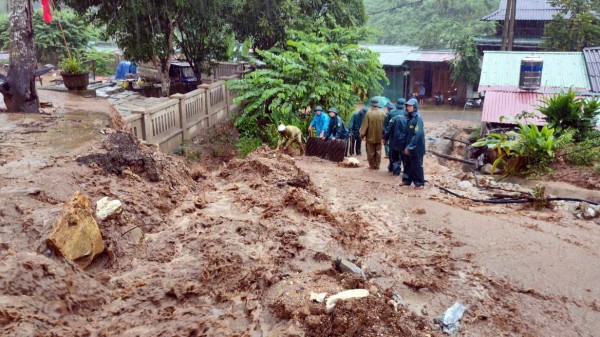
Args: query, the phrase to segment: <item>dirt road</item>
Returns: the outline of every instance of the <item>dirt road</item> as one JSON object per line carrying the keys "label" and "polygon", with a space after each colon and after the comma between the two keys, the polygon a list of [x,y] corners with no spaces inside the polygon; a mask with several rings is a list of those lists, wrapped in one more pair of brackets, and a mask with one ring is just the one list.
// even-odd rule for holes
{"label": "dirt road", "polygon": [[[131,146],[136,161],[113,163],[101,155],[120,151],[119,145],[128,138],[105,128],[110,119],[104,115],[68,113],[56,116],[1,115],[0,144],[0,336],[439,336],[443,335],[432,322],[457,300],[469,307],[457,336],[597,336],[600,329],[600,269],[599,260],[600,225],[590,221],[576,220],[564,204],[554,210],[536,210],[518,205],[484,206],[442,194],[432,183],[442,185],[466,194],[480,191],[459,189],[456,183],[471,178],[452,164],[441,166],[436,158],[427,156],[425,164],[428,187],[422,191],[399,187],[397,180],[383,171],[373,172],[364,168],[340,168],[336,164],[309,157],[294,158],[262,148],[246,159],[213,165],[190,163],[179,157],[165,156],[144,145]],[[45,256],[44,241],[63,203],[77,189],[96,201],[105,195],[124,201],[123,214],[99,223],[107,249],[85,272],[56,255]],[[310,302],[310,292],[333,294],[354,287],[370,290],[369,297],[340,303],[330,315],[323,304]],[[351,260],[364,268],[366,280],[357,274],[337,273],[331,263],[337,256]],[[402,298],[397,312],[389,302],[394,292]],[[110,158],[131,159],[131,152]]]}

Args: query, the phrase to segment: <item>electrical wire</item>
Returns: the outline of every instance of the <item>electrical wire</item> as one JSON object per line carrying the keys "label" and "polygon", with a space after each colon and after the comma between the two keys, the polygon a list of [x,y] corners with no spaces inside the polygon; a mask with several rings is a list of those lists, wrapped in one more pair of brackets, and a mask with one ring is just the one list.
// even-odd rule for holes
{"label": "electrical wire", "polygon": [[576,198],[564,197],[559,197],[539,199],[531,197],[526,198],[514,199],[495,198],[491,199],[476,199],[464,196],[436,184],[432,184],[437,188],[446,193],[459,198],[476,202],[480,203],[501,204],[520,204],[536,202],[545,201],[564,201],[581,202],[585,202],[592,205],[600,205],[600,203],[588,200]]}

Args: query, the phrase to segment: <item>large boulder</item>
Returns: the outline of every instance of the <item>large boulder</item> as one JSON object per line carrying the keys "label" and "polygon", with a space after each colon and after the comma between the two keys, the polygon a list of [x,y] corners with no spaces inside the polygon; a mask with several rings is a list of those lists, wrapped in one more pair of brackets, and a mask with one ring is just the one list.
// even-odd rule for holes
{"label": "large boulder", "polygon": [[65,205],[60,215],[53,224],[51,232],[46,242],[54,251],[77,264],[82,268],[89,266],[94,258],[104,250],[104,245],[101,233],[99,229],[92,210],[90,200],[80,192],[77,192]]}

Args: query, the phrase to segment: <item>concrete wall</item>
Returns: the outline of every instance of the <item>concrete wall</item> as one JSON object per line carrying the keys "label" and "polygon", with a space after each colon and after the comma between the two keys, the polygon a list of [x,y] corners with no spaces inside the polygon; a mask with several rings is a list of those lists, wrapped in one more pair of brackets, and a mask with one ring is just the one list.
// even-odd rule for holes
{"label": "concrete wall", "polygon": [[172,95],[170,100],[153,106],[132,111],[132,115],[124,118],[127,123],[131,128],[131,132],[138,138],[152,144],[158,145],[161,151],[170,153],[176,150],[183,142],[188,141],[199,134],[204,130],[220,123],[238,109],[237,105],[232,104],[235,93],[227,88],[225,81],[232,79],[239,78],[250,71],[243,71],[229,76],[225,76],[212,83],[200,85],[197,90],[184,94],[178,94]]}

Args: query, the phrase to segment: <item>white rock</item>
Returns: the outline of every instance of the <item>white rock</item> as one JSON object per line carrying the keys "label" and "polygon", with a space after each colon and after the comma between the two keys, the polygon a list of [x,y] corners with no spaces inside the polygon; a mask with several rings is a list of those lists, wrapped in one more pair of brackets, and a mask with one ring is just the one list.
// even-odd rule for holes
{"label": "white rock", "polygon": [[105,220],[113,215],[122,212],[122,204],[120,200],[114,199],[116,200],[111,200],[107,197],[104,197],[96,202],[96,217],[101,220]]}
{"label": "white rock", "polygon": [[317,293],[311,292],[310,295],[310,299],[311,301],[315,301],[319,303],[322,303],[324,300],[327,294],[328,293]]}
{"label": "white rock", "polygon": [[595,217],[596,217],[597,214],[593,207],[587,207],[583,213],[583,217],[586,219],[591,219]]}
{"label": "white rock", "polygon": [[340,163],[341,166],[348,167],[360,167],[360,162],[357,158],[351,157],[348,157],[344,158],[343,162]]}
{"label": "white rock", "polygon": [[332,312],[335,307],[336,303],[341,300],[346,300],[351,299],[369,297],[369,291],[365,289],[354,289],[350,290],[343,291],[328,298],[326,302],[326,312],[328,313]]}
{"label": "white rock", "polygon": [[471,182],[467,181],[461,181],[457,183],[458,187],[462,189],[468,190],[473,188],[473,184]]}

